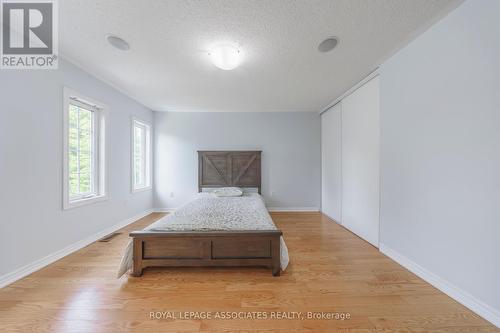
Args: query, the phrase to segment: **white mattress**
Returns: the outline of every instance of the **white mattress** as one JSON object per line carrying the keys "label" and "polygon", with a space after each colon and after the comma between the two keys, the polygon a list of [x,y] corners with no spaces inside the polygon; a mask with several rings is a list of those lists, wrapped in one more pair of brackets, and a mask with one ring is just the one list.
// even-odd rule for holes
{"label": "white mattress", "polygon": [[[211,193],[199,193],[195,199],[172,213],[162,218],[144,229],[148,231],[218,231],[251,230],[277,230],[265,206],[261,196],[256,193],[247,193],[240,197],[217,197]],[[118,274],[120,277],[132,267],[132,242],[128,243]],[[285,270],[289,262],[288,251],[284,240],[281,236],[281,269]]]}

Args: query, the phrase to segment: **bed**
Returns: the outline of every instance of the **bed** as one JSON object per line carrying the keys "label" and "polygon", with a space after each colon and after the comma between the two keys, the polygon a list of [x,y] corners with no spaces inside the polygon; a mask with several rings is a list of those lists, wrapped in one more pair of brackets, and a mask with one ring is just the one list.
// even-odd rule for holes
{"label": "bed", "polygon": [[[148,267],[217,266],[264,266],[271,269],[273,276],[279,276],[281,270],[285,269],[288,263],[288,252],[281,231],[274,225],[261,197],[261,151],[198,151],[198,194],[192,201],[142,230],[130,233],[132,240],[127,247],[120,268],[119,277],[131,268],[133,276],[141,276],[144,269]],[[217,197],[210,191],[221,187],[237,187],[247,190],[242,197]]]}

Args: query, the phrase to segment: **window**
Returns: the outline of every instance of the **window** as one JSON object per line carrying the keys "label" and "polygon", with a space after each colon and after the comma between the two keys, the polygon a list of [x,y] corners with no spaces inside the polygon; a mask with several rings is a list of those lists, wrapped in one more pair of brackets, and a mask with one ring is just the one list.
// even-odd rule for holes
{"label": "window", "polygon": [[150,125],[142,121],[133,118],[132,125],[132,162],[132,192],[150,189],[152,184],[151,177],[151,129]]}
{"label": "window", "polygon": [[105,174],[106,170],[105,157],[105,122],[106,108],[101,104],[84,97],[71,90],[64,88],[64,167],[63,192],[64,201],[63,205],[65,209],[83,205],[107,198],[106,191],[106,179]]}

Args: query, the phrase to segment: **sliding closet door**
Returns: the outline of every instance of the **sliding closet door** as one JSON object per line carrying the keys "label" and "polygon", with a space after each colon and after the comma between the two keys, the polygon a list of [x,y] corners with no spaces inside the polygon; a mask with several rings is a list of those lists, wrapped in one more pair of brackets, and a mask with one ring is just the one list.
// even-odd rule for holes
{"label": "sliding closet door", "polygon": [[341,106],[338,104],[321,114],[321,141],[322,163],[322,212],[337,222],[341,221],[341,133]]}
{"label": "sliding closet door", "polygon": [[380,139],[379,98],[379,79],[376,77],[342,100],[342,224],[347,228],[372,244],[378,247],[379,237],[379,173]]}

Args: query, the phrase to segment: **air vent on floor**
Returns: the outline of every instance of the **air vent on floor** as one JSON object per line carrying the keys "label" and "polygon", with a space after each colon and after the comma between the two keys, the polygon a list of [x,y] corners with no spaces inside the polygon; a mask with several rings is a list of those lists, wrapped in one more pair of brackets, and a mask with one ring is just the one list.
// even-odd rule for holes
{"label": "air vent on floor", "polygon": [[121,232],[115,232],[113,233],[112,233],[100,239],[99,242],[109,242],[111,240],[115,237],[121,234]]}

